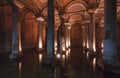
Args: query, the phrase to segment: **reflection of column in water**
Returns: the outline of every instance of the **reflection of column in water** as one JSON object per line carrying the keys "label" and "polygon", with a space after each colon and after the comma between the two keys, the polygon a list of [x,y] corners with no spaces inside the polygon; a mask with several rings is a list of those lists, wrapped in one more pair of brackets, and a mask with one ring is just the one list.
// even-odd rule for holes
{"label": "reflection of column in water", "polygon": [[92,63],[93,65],[93,70],[92,74],[93,72],[92,78],[95,78],[96,73],[95,75],[96,65],[96,58],[94,58]]}
{"label": "reflection of column in water", "polygon": [[68,59],[69,53],[67,49],[66,54],[66,64],[68,64]]}
{"label": "reflection of column in water", "polygon": [[39,64],[43,63],[42,62],[42,54],[39,54]]}
{"label": "reflection of column in water", "polygon": [[89,52],[87,52],[86,57],[87,55],[87,60],[89,57]]}
{"label": "reflection of column in water", "polygon": [[65,65],[65,55],[62,55],[62,64]]}
{"label": "reflection of column in water", "polygon": [[94,58],[93,61],[93,71],[95,71],[96,67],[96,58]]}
{"label": "reflection of column in water", "polygon": [[68,60],[69,58],[69,63],[68,61],[70,67],[70,57],[71,59],[70,54],[71,49],[69,47],[68,52],[69,56]]}
{"label": "reflection of column in water", "polygon": [[70,47],[66,52],[66,61],[69,66],[70,63]]}
{"label": "reflection of column in water", "polygon": [[19,62],[19,78],[21,78],[21,72],[22,64],[23,63]]}

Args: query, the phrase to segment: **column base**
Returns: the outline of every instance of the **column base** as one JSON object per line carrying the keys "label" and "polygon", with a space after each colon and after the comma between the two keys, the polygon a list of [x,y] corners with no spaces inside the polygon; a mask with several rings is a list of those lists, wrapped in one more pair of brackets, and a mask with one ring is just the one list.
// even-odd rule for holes
{"label": "column base", "polygon": [[37,49],[38,54],[39,53],[43,53],[44,49],[42,47],[41,49]]}
{"label": "column base", "polygon": [[97,53],[98,52],[90,51],[89,52],[89,57],[96,57]]}
{"label": "column base", "polygon": [[116,73],[120,73],[120,63],[118,62],[114,63],[104,63],[104,71]]}
{"label": "column base", "polygon": [[10,54],[9,58],[12,59],[17,59],[23,57],[23,54],[21,53],[15,53],[17,54],[13,53],[15,54]]}

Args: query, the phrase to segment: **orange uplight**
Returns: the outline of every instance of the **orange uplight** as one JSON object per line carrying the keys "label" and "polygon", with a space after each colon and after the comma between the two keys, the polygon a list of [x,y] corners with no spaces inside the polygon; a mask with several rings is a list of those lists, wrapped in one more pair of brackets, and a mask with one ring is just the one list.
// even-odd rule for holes
{"label": "orange uplight", "polygon": [[96,52],[96,48],[95,41],[93,43],[93,48],[94,52]]}
{"label": "orange uplight", "polygon": [[62,49],[62,51],[65,51],[65,46],[63,46]]}
{"label": "orange uplight", "polygon": [[87,48],[89,48],[89,44],[87,40]]}
{"label": "orange uplight", "polygon": [[59,60],[61,57],[61,55],[60,54],[56,54],[56,56]]}
{"label": "orange uplight", "polygon": [[69,48],[69,42],[70,41],[66,40],[66,47]]}
{"label": "orange uplight", "polygon": [[43,39],[39,38],[39,49],[42,49],[42,40]]}
{"label": "orange uplight", "polygon": [[22,51],[21,44],[20,42],[19,44],[19,51],[21,52]]}

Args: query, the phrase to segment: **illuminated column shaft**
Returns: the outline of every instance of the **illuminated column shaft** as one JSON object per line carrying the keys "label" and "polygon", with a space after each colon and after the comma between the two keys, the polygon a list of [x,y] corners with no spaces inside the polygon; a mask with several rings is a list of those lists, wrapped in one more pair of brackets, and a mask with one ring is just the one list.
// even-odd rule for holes
{"label": "illuminated column shaft", "polygon": [[86,37],[85,30],[85,26],[82,26],[82,39],[83,45],[82,45],[84,49],[85,47],[85,41],[86,43],[85,39]]}
{"label": "illuminated column shaft", "polygon": [[89,26],[88,25],[90,24],[86,23],[85,26],[85,36],[86,34],[85,39],[85,47],[88,48],[89,48],[88,42],[89,44],[88,36],[89,38],[88,32],[88,28]]}
{"label": "illuminated column shaft", "polygon": [[117,61],[117,51],[116,36],[116,16],[117,8],[116,10],[117,6],[116,8],[117,4],[117,0],[105,0],[105,7],[104,8],[105,12],[104,17],[105,17],[104,21],[105,29],[105,33],[104,46],[104,50],[103,57],[105,62],[108,63],[113,63]]}
{"label": "illuminated column shaft", "polygon": [[[57,51],[58,44],[57,44],[57,37],[59,36],[57,34],[59,34],[57,33],[58,32],[58,28],[54,28],[54,50],[56,52]],[[55,54],[56,54],[56,53]]]}
{"label": "illuminated column shaft", "polygon": [[39,49],[42,49],[43,48],[42,39],[42,22],[40,20],[38,23],[38,27],[39,31],[38,29],[39,34],[38,32],[39,37],[38,35],[39,39],[39,45],[38,43]]}
{"label": "illuminated column shaft", "polygon": [[66,31],[65,35],[66,43],[66,48],[70,47],[69,46],[68,44],[69,42],[69,38],[68,40],[69,35],[68,37],[69,33],[68,35],[68,29],[66,24]]}
{"label": "illuminated column shaft", "polygon": [[20,48],[21,46],[19,44],[20,40],[19,42],[20,38],[20,17],[19,13],[15,10],[13,10],[13,17],[12,15],[13,20],[12,31],[12,53],[10,54],[10,58],[15,58],[20,57],[21,51],[20,53]]}
{"label": "illuminated column shaft", "polygon": [[72,37],[70,37],[71,31],[71,27],[68,27],[68,44],[69,48],[71,44],[70,38]]}
{"label": "illuminated column shaft", "polygon": [[95,18],[94,13],[90,13],[90,20],[89,33],[89,48],[90,52],[96,51],[96,49],[95,46],[96,48],[95,41]]}

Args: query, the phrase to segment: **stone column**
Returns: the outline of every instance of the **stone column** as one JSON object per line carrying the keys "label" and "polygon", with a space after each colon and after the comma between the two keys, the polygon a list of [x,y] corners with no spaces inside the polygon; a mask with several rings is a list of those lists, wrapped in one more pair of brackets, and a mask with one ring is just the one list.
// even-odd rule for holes
{"label": "stone column", "polygon": [[68,43],[69,41],[68,45],[70,49],[71,43],[71,26],[69,26],[68,29]]}
{"label": "stone column", "polygon": [[85,37],[86,39],[85,27],[84,25],[81,26],[82,30],[82,41],[83,45],[82,46],[84,50],[85,47],[85,42],[86,44]]}
{"label": "stone column", "polygon": [[50,56],[51,57],[54,53],[54,0],[48,0],[48,20],[47,33],[47,56],[49,57]]}
{"label": "stone column", "polygon": [[116,18],[117,14],[116,16],[117,8],[117,0],[105,0],[104,4],[105,6],[104,5],[104,10],[105,14],[104,12],[104,18],[105,32],[104,46],[103,53],[103,59],[105,64],[105,68],[105,69],[108,68],[108,69],[106,70],[110,70],[108,67],[110,66],[106,66],[107,65],[115,65],[117,62],[117,51],[116,36]]}
{"label": "stone column", "polygon": [[39,17],[35,19],[38,21],[38,50],[40,53],[43,49],[42,36],[42,22],[45,20],[41,17]]}
{"label": "stone column", "polygon": [[20,13],[19,15],[18,11],[15,10],[17,9],[13,9],[13,13],[12,18],[13,18],[13,22],[12,25],[13,23],[12,28],[12,51],[9,58],[14,58],[12,59],[19,58],[20,57],[22,53],[20,51],[21,46],[20,45]]}
{"label": "stone column", "polygon": [[95,40],[95,14],[94,13],[90,13],[90,20],[89,33],[89,49],[90,53],[92,53],[96,51]]}
{"label": "stone column", "polygon": [[65,22],[65,30],[66,28],[65,33],[65,39],[66,45],[66,49],[70,48],[69,47],[68,42],[69,44],[68,33],[68,24],[67,26]]}
{"label": "stone column", "polygon": [[71,27],[70,23],[65,23],[66,29],[66,47],[67,49],[70,48],[70,44],[71,46],[70,41],[70,37]]}

